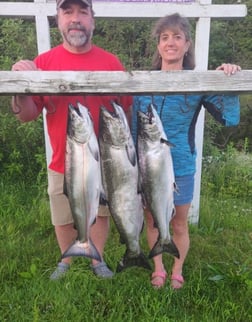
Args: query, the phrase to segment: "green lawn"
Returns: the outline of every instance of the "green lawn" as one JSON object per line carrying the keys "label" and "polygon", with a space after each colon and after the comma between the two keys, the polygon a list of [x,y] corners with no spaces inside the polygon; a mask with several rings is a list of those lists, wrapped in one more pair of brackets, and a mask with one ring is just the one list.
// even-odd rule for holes
{"label": "green lawn", "polygon": [[[158,321],[163,322],[167,321],[218,322],[228,321],[243,322],[252,321],[252,212],[251,195],[240,197],[235,192],[235,197],[229,196],[223,197],[223,192],[213,195],[212,188],[206,189],[209,184],[203,181],[199,226],[190,226],[191,246],[184,268],[184,275],[186,282],[183,289],[176,291],[170,290],[169,281],[162,290],[153,290],[149,281],[151,272],[141,268],[131,268],[120,273],[110,280],[102,280],[94,276],[90,270],[88,258],[76,258],[69,272],[64,280],[56,282],[49,281],[49,276],[60,257],[50,219],[49,205],[45,189],[20,182],[10,183],[2,176],[0,180],[0,252],[1,256],[0,273],[0,320],[13,322],[32,321],[72,321],[76,322],[107,321],[116,322],[125,321]],[[119,244],[118,234],[112,222],[110,235],[105,252],[105,259],[114,271],[124,251],[124,246]],[[164,260],[167,271],[171,270],[172,258],[164,253]],[[143,249],[148,254],[144,232],[142,238]]]}

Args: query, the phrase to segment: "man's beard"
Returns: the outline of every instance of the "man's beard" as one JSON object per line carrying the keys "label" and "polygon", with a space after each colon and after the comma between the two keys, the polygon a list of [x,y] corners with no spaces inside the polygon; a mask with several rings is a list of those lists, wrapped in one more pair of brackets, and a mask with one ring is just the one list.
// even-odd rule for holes
{"label": "man's beard", "polygon": [[[61,32],[63,37],[68,43],[71,46],[76,47],[80,47],[84,46],[88,43],[92,36],[92,31],[87,31],[86,28],[82,27],[81,27],[78,25],[71,25],[68,29],[67,31],[63,31]],[[75,32],[72,34],[68,32],[72,29],[79,29],[79,32]]]}

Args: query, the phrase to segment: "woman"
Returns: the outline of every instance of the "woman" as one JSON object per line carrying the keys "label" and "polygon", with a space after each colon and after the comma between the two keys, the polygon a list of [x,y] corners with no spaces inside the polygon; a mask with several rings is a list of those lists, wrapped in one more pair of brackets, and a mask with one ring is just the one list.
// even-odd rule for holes
{"label": "woman", "polygon": [[[193,197],[195,166],[196,155],[195,146],[195,125],[202,105],[221,123],[226,126],[231,126],[239,124],[239,115],[240,109],[238,96],[210,95],[189,95],[170,95],[138,96],[134,97],[132,133],[136,138],[137,126],[137,111],[141,110],[145,112],[150,103],[155,104],[158,113],[163,123],[164,129],[169,141],[175,146],[171,148],[176,183],[180,193],[174,193],[175,214],[171,221],[171,225],[173,233],[173,240],[179,250],[180,258],[174,258],[174,261],[170,278],[172,288],[177,289],[181,288],[184,282],[183,273],[183,265],[189,249],[188,213]],[[153,35],[157,41],[157,49],[153,59],[153,69],[167,71],[173,70],[194,69],[195,65],[194,53],[192,40],[190,34],[190,28],[189,21],[178,14],[173,14],[159,19],[154,28]],[[167,278],[167,274],[162,261],[162,255],[158,255],[153,258],[154,262],[154,271],[151,277],[151,284],[157,288],[164,286]],[[146,214],[148,243],[151,250],[157,240],[158,232],[154,226],[151,213],[147,211]],[[223,64],[216,69],[221,70],[229,76],[241,70],[240,66],[229,64]]]}

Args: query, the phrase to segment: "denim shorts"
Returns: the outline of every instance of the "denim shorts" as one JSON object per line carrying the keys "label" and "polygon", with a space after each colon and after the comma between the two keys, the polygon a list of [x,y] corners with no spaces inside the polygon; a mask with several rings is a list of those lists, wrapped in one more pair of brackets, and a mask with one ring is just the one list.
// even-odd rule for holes
{"label": "denim shorts", "polygon": [[191,175],[175,177],[176,184],[177,186],[177,191],[174,192],[174,202],[175,206],[179,206],[191,203],[193,199],[194,185],[194,175],[195,174]]}

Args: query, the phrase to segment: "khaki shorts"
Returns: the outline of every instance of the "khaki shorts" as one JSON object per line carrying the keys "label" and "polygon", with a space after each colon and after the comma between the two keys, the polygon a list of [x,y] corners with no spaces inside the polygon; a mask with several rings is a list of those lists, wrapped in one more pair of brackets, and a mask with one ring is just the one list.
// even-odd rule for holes
{"label": "khaki shorts", "polygon": [[[54,171],[48,168],[48,192],[50,204],[51,214],[51,218],[52,224],[56,226],[59,225],[65,225],[71,223],[73,223],[73,219],[68,199],[63,191],[64,181],[64,175],[60,173]],[[110,216],[109,210],[107,206],[99,205],[98,216]]]}

